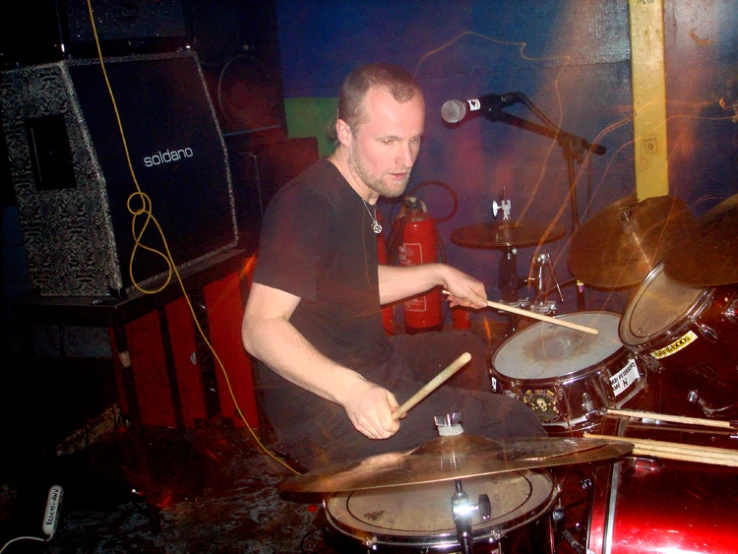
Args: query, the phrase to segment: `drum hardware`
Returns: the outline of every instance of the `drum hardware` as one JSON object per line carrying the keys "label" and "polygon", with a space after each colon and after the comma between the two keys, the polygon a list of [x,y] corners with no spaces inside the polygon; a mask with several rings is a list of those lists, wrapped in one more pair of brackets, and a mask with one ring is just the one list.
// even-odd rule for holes
{"label": "drum hardware", "polygon": [[[503,199],[500,205],[493,201],[493,211],[495,218],[500,208],[503,212],[503,220],[499,222],[483,222],[453,229],[450,240],[459,246],[488,249],[502,249],[503,253],[498,266],[498,287],[500,291],[502,303],[516,303],[519,299],[519,289],[529,281],[519,276],[517,266],[518,248],[540,245],[560,239],[567,231],[560,225],[528,220],[511,220],[511,202],[505,199],[503,190]],[[508,327],[505,337],[512,335],[516,329],[516,318],[507,314],[508,320]]]}
{"label": "drum hardware", "polygon": [[738,248],[736,248],[736,238],[738,234],[738,194],[730,197],[689,223],[678,236],[678,248],[669,249],[664,261],[666,274],[671,278],[684,284],[700,287],[710,287],[738,283]]}
{"label": "drum hardware", "polygon": [[692,217],[684,202],[669,196],[649,198],[639,202],[634,194],[608,206],[581,226],[574,235],[568,257],[569,268],[574,276],[587,285],[603,288],[621,288],[639,284],[654,267],[665,258],[675,244],[680,245],[674,249],[679,257],[684,257],[684,251],[678,241],[679,233],[691,222]]}
{"label": "drum hardware", "polygon": [[[461,479],[455,481],[456,490],[451,499],[453,516],[456,527],[456,532],[458,540],[464,554],[471,554],[473,550],[472,521],[472,513],[477,511],[482,521],[488,521],[491,517],[492,512],[491,503],[487,494],[483,494],[479,495],[477,504],[470,504],[468,493],[464,492]],[[496,539],[501,538],[497,535]]]}
{"label": "drum hardware", "polygon": [[559,533],[574,551],[578,554],[593,554],[590,550],[586,549],[586,547],[574,537],[574,536],[566,527],[562,525],[561,530],[560,528]]}
{"label": "drum hardware", "polygon": [[[531,546],[553,545],[554,539],[549,524],[538,525],[553,508],[558,494],[553,479],[544,468],[612,459],[631,452],[631,445],[592,439],[560,439],[538,438],[503,443],[458,432],[460,427],[460,413],[435,418],[441,436],[415,449],[402,453],[378,455],[364,460],[335,465],[320,472],[304,474],[279,484],[281,489],[296,492],[329,492],[323,503],[329,525],[344,538],[363,546],[367,553],[400,551],[472,553],[476,545],[485,553],[528,551]],[[439,495],[451,501],[449,506],[433,502]],[[537,537],[541,529],[548,535],[542,541]],[[450,429],[451,435],[440,432],[441,427]]]}
{"label": "drum hardware", "polygon": [[553,281],[558,292],[561,302],[565,301],[560,287],[550,256],[547,252],[542,252],[536,258],[534,264],[534,273],[536,276],[533,280],[535,293],[534,300],[530,306],[531,311],[541,314],[549,315],[556,314],[558,308],[555,300],[547,301],[541,297],[547,290],[544,285],[544,269],[547,269],[550,277]]}
{"label": "drum hardware", "polygon": [[493,217],[497,218],[499,211],[502,210],[503,212],[503,220],[509,220],[511,212],[511,201],[506,199],[506,192],[503,187],[503,197],[500,203],[493,199],[492,207]]}
{"label": "drum hardware", "polygon": [[601,419],[607,408],[621,408],[645,390],[647,384],[646,373],[641,360],[625,348],[618,336],[619,315],[608,312],[583,312],[558,316],[556,320],[585,324],[598,330],[599,334],[595,336],[572,332],[562,327],[555,327],[545,323],[537,323],[508,338],[492,356],[490,372],[493,390],[524,402],[534,411],[549,434],[568,434],[594,428]]}
{"label": "drum hardware", "polygon": [[735,368],[738,357],[738,324],[733,316],[738,298],[738,287],[733,285],[699,288],[676,281],[668,277],[665,271],[665,262],[660,262],[645,278],[627,305],[620,322],[619,335],[623,343],[652,371],[657,372],[662,383],[674,389],[678,404],[669,408],[691,411],[696,407],[707,417],[724,414],[735,408],[738,395],[738,373]]}
{"label": "drum hardware", "polygon": [[735,403],[724,406],[716,407],[703,398],[698,391],[693,389],[688,392],[687,397],[688,402],[697,405],[706,416],[710,417],[715,416],[720,417],[725,415],[735,413],[738,417],[738,403]]}

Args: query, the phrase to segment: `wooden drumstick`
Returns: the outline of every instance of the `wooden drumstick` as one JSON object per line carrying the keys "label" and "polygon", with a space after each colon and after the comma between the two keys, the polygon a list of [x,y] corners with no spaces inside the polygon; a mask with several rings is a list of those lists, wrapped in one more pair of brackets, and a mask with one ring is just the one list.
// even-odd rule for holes
{"label": "wooden drumstick", "polygon": [[469,352],[465,352],[437,375],[397,409],[392,416],[393,420],[397,420],[401,417],[459,370],[462,367],[470,361],[472,357]]}
{"label": "wooden drumstick", "polygon": [[738,451],[717,447],[710,447],[646,439],[585,433],[582,435],[586,438],[601,439],[632,443],[634,447],[632,454],[638,456],[654,456],[660,458],[733,467],[738,467]]}
{"label": "wooden drumstick", "polygon": [[625,416],[642,419],[650,419],[658,421],[672,422],[730,429],[734,429],[738,428],[738,422],[734,421],[712,420],[701,418],[664,414],[643,411],[611,409],[607,409],[608,414]]}
{"label": "wooden drumstick", "polygon": [[[596,335],[600,332],[597,329],[572,323],[564,320],[561,320],[526,310],[491,301],[487,301],[487,306],[501,310],[536,319],[553,324],[584,332],[590,334]],[[452,294],[448,291],[444,290],[443,293],[448,295]]]}

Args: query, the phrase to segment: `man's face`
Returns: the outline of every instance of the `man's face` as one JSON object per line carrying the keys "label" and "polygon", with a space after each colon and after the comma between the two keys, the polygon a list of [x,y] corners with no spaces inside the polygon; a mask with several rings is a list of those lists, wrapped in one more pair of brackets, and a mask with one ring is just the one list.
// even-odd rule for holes
{"label": "man's face", "polygon": [[403,194],[408,183],[412,167],[417,157],[424,128],[424,103],[420,94],[416,93],[412,99],[403,103],[397,102],[388,91],[380,87],[375,87],[369,90],[364,100],[364,121],[350,135],[348,167],[351,173],[367,187],[380,195],[391,198],[398,197]]}

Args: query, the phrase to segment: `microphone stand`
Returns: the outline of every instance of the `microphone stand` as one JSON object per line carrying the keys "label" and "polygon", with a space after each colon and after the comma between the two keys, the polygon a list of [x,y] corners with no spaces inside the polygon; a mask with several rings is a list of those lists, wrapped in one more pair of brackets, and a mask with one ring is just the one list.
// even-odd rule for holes
{"label": "microphone stand", "polygon": [[[604,155],[606,151],[605,147],[596,143],[592,143],[581,137],[565,132],[558,127],[522,93],[514,93],[515,98],[523,103],[548,126],[544,126],[502,111],[502,106],[491,106],[483,116],[491,122],[497,121],[557,140],[562,150],[562,156],[567,161],[568,180],[572,217],[572,237],[576,233],[580,225],[578,211],[574,162],[582,163],[584,150],[588,150],[598,155]],[[577,287],[577,294],[578,306],[584,306],[584,287]]]}
{"label": "microphone stand", "polygon": [[547,127],[502,111],[501,107],[497,106],[490,107],[484,115],[486,119],[493,122],[497,121],[548,137],[556,139],[562,149],[562,156],[567,161],[568,177],[572,214],[572,235],[579,228],[579,221],[576,192],[574,161],[582,163],[584,150],[591,150],[594,154],[603,155],[606,151],[605,147],[596,143],[592,143],[581,137],[563,131],[555,126],[537,108],[532,109],[529,101],[524,95],[517,93],[528,107],[552,127]]}

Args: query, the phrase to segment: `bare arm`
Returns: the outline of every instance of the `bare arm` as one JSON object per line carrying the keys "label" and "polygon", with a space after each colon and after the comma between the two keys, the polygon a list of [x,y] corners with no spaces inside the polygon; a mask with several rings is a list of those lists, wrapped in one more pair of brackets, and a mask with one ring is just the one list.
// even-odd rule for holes
{"label": "bare arm", "polygon": [[262,361],[287,380],[325,399],[342,405],[355,428],[367,437],[375,439],[387,438],[399,430],[399,424],[392,420],[392,412],[399,406],[393,394],[385,389],[364,379],[359,373],[335,363],[318,352],[290,322],[290,318],[301,299],[284,291],[254,282],[249,295],[242,326],[242,340],[247,351]]}
{"label": "bare arm", "polygon": [[397,266],[379,265],[379,276],[380,302],[384,304],[395,302],[426,291],[440,285],[452,294],[448,297],[451,306],[459,305],[475,308],[481,308],[486,307],[487,297],[483,283],[472,277],[448,265],[439,263],[412,266]]}

